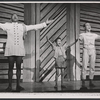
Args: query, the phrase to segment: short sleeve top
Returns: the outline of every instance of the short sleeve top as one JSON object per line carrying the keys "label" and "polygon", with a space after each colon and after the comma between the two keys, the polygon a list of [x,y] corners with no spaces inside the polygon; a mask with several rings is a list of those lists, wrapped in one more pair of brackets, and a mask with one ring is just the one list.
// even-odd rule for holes
{"label": "short sleeve top", "polygon": [[66,43],[65,45],[60,47],[58,46],[54,46],[54,48],[55,52],[54,57],[57,58],[62,55],[65,59],[67,58],[66,53],[65,53],[68,46]]}

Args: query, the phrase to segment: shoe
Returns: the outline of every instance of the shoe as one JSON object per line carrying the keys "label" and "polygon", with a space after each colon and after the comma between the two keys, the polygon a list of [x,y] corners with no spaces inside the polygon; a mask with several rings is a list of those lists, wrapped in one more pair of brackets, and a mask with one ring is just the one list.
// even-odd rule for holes
{"label": "shoe", "polygon": [[87,87],[85,86],[83,86],[79,89],[82,90],[87,90]]}
{"label": "shoe", "polygon": [[57,85],[55,85],[54,88],[57,89]]}
{"label": "shoe", "polygon": [[63,85],[61,85],[61,88],[67,88]]}
{"label": "shoe", "polygon": [[17,92],[23,91],[25,89],[23,87],[19,86],[17,86],[16,89]]}
{"label": "shoe", "polygon": [[12,87],[7,87],[5,90],[5,92],[12,92]]}
{"label": "shoe", "polygon": [[95,87],[95,86],[92,82],[91,84],[90,82],[89,87]]}

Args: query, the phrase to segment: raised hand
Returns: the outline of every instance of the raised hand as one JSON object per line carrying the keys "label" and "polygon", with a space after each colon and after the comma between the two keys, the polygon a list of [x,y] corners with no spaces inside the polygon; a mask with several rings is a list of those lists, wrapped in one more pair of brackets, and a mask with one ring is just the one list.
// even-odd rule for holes
{"label": "raised hand", "polygon": [[47,25],[53,22],[55,20],[48,20],[47,18],[46,23]]}
{"label": "raised hand", "polygon": [[47,41],[49,41],[48,36],[46,36]]}

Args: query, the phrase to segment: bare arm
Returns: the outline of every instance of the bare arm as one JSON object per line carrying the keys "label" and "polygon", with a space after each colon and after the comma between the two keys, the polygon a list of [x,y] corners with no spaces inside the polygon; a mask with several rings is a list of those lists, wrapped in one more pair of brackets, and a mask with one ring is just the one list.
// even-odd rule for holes
{"label": "bare arm", "polygon": [[55,20],[48,20],[47,18],[47,21],[43,23],[34,25],[26,25],[26,31],[36,30],[41,29],[47,27],[47,25],[53,22]]}
{"label": "bare arm", "polygon": [[41,29],[47,26],[45,22],[40,24],[34,25],[26,25],[26,31],[36,30]]}
{"label": "bare arm", "polygon": [[64,47],[66,50],[76,43],[78,40],[82,41],[82,39],[78,38],[77,38],[75,42],[69,45],[64,45]]}
{"label": "bare arm", "polygon": [[77,38],[76,41],[68,46],[69,47],[75,44],[78,40]]}
{"label": "bare arm", "polygon": [[5,31],[6,29],[6,24],[4,24],[0,23],[0,28]]}
{"label": "bare arm", "polygon": [[100,35],[97,35],[96,39],[100,39]]}

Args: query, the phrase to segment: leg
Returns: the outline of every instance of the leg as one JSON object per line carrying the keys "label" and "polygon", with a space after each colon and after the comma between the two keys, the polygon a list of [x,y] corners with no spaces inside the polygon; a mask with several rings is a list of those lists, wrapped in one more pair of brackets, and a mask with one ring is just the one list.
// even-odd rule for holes
{"label": "leg", "polygon": [[84,49],[83,54],[83,60],[82,73],[82,87],[85,87],[86,74],[86,69],[88,64],[89,58],[89,57],[87,49]]}
{"label": "leg", "polygon": [[64,79],[64,69],[61,68],[61,87],[66,87],[63,85]]}
{"label": "leg", "polygon": [[59,70],[60,69],[56,68],[56,72],[55,79],[55,88],[57,88],[58,84],[57,85],[58,80]]}
{"label": "leg", "polygon": [[96,54],[95,49],[94,51],[93,49],[92,54],[90,58],[90,71],[89,75],[90,83],[89,81],[90,88],[92,86],[93,87],[94,86],[92,82],[93,78],[94,78],[95,66]]}
{"label": "leg", "polygon": [[8,87],[6,90],[7,91],[12,91],[12,82],[13,70],[14,65],[15,57],[11,56],[12,57],[8,57],[9,66],[8,75],[9,86]]}
{"label": "leg", "polygon": [[18,56],[16,58],[16,67],[17,71],[16,72],[17,80],[17,84],[16,89],[20,91],[21,90],[23,90],[21,86],[20,85],[20,81],[21,73],[21,69],[22,57]]}
{"label": "leg", "polygon": [[61,87],[63,84],[63,69],[61,67]]}

